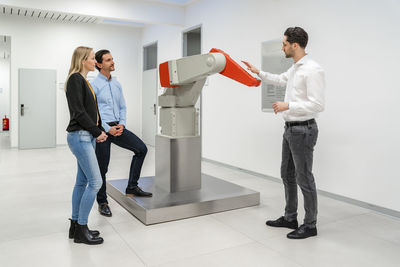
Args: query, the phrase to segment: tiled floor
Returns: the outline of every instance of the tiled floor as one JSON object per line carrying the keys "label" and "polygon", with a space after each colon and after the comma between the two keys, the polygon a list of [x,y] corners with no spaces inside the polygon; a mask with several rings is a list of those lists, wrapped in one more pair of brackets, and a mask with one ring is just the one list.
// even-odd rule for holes
{"label": "tiled floor", "polygon": [[[302,266],[307,267],[320,266],[399,266],[400,256],[400,220],[362,208],[320,196],[319,201],[319,210],[318,237],[302,240],[287,240],[286,235],[288,229],[267,228],[264,221],[268,218],[275,218],[281,215],[283,208],[283,190],[281,184],[245,173],[206,162],[202,164],[203,172],[261,192],[261,202],[259,206],[149,226],[145,226],[110,198],[110,204],[114,217],[108,218],[98,215],[96,203],[88,221],[90,227],[101,231],[106,243],[98,246],[90,246],[73,243],[67,236],[71,204],[70,200],[76,169],[74,158],[66,145],[55,149],[23,150],[0,147],[0,266],[58,266],[203,266]],[[109,175],[110,179],[127,178],[131,154],[113,146]],[[142,172],[142,176],[154,175],[154,151],[151,147]],[[300,220],[305,212],[300,210]]]}

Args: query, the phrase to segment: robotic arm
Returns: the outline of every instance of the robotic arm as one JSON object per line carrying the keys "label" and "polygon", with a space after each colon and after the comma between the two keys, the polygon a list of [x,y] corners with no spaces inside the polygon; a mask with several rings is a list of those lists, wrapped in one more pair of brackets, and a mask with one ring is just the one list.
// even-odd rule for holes
{"label": "robotic arm", "polygon": [[194,107],[201,93],[203,87],[208,76],[218,73],[237,81],[248,86],[259,86],[261,81],[256,79],[229,57],[229,55],[218,49],[212,48],[208,54],[197,55],[169,61],[162,63],[159,68],[161,85],[166,88],[165,93],[159,96],[160,118],[161,134],[172,137],[194,136],[198,136],[198,113]]}

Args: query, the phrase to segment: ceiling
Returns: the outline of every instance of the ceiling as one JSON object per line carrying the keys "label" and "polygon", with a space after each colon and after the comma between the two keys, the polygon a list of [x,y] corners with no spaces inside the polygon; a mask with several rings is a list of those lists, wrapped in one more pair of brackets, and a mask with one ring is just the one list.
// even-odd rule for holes
{"label": "ceiling", "polygon": [[[176,14],[182,14],[184,7],[198,0],[129,0],[114,2],[114,5],[107,1],[98,2],[99,5],[91,4],[89,8],[83,9],[78,6],[77,1],[71,1],[68,9],[66,5],[67,1],[60,1],[59,4],[51,4],[43,0],[41,5],[33,5],[32,2],[20,0],[21,1],[3,1],[0,5],[0,16],[9,16],[42,21],[52,22],[94,24],[110,24],[122,26],[141,27],[152,24],[164,23],[169,24],[181,24],[172,18],[177,18]],[[96,9],[101,11],[96,13]],[[142,10],[138,14],[137,10]],[[113,6],[116,8],[110,8]]]}
{"label": "ceiling", "polygon": [[35,9],[15,7],[0,5],[0,15],[9,16],[22,17],[27,18],[44,20],[53,21],[67,22],[88,23],[94,23],[98,22],[98,18],[91,16],[87,16],[65,13],[48,11]]}

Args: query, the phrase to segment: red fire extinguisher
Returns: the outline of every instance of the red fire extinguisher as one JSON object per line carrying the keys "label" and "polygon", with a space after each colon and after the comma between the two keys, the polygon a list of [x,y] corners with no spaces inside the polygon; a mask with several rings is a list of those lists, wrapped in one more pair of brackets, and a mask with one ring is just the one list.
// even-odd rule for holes
{"label": "red fire extinguisher", "polygon": [[3,131],[8,131],[9,129],[9,117],[8,119],[6,115],[3,119]]}

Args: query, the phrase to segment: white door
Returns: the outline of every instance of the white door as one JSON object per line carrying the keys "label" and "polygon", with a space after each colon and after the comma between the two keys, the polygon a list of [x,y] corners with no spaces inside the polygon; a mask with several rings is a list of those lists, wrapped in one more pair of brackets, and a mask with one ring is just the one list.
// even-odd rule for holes
{"label": "white door", "polygon": [[157,123],[157,102],[156,104],[157,96],[157,69],[151,69],[143,71],[142,84],[143,82],[142,91],[142,136],[144,143],[149,144],[147,145],[155,146],[155,139]]}
{"label": "white door", "polygon": [[19,69],[19,149],[45,148],[54,147],[56,146],[56,70],[34,69]]}

